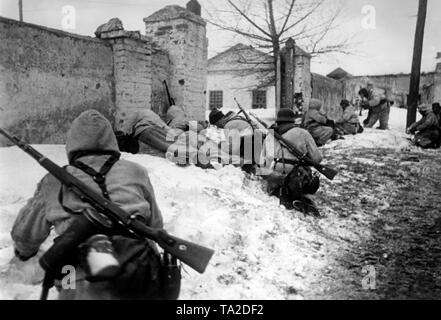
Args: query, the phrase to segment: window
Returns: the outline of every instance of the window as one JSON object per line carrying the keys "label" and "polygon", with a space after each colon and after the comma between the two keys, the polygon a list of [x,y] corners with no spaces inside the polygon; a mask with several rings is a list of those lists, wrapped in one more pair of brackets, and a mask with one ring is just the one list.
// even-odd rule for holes
{"label": "window", "polygon": [[255,109],[266,109],[267,105],[267,101],[266,92],[265,90],[253,90],[252,93],[252,108]]}
{"label": "window", "polygon": [[211,110],[215,108],[219,109],[223,107],[223,91],[222,91],[216,90],[218,91],[210,91],[209,94],[209,107]]}

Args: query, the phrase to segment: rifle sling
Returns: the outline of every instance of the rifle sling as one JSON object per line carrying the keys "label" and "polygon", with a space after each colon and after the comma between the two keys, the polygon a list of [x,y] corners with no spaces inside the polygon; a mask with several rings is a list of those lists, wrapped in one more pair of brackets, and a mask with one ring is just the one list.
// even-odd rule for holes
{"label": "rifle sling", "polygon": [[[103,195],[106,199],[110,200],[109,194],[105,182],[105,176],[119,159],[119,155],[111,155],[106,161],[101,168],[99,172],[98,172],[89,166],[82,162],[78,160],[74,160],[72,163],[73,166],[81,170],[93,178],[93,180],[97,183],[101,190]],[[59,202],[63,209],[68,213],[75,214],[73,210],[67,207],[63,203],[63,193],[61,187],[59,193],[58,199],[59,197]]]}

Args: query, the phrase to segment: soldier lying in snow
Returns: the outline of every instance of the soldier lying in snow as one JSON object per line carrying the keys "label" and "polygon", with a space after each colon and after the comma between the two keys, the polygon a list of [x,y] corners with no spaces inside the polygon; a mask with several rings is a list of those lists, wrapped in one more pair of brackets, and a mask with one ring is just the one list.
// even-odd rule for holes
{"label": "soldier lying in snow", "polygon": [[[290,209],[294,208],[305,213],[319,214],[314,204],[308,195],[315,194],[319,187],[319,179],[317,175],[313,175],[310,167],[299,165],[296,156],[292,154],[275,139],[273,135],[269,134],[265,139],[259,164],[260,166],[258,173],[267,183],[267,190],[269,194],[279,197],[280,201],[286,208]],[[269,128],[274,130],[287,140],[300,152],[318,163],[322,162],[322,156],[309,132],[296,126],[294,112],[290,109],[280,109],[277,115],[276,124]]]}
{"label": "soldier lying in snow", "polygon": [[[209,168],[211,159],[226,158],[228,156],[214,151],[218,149],[217,144],[209,140],[204,133],[204,126],[199,122],[189,122],[184,110],[178,106],[171,106],[168,110],[166,117],[167,123],[162,120],[159,115],[149,109],[144,109],[134,113],[121,120],[119,124],[122,132],[126,134],[120,135],[119,141],[121,145],[124,137],[128,135],[151,147],[156,154],[160,156],[171,156],[173,160],[181,164],[186,164],[193,163],[204,168]],[[211,154],[207,149],[212,150]],[[194,127],[189,126],[194,123]],[[202,145],[206,147],[201,149]],[[122,150],[126,151],[124,147]]]}
{"label": "soldier lying in snow", "polygon": [[419,111],[423,118],[417,122],[414,123],[405,131],[409,134],[415,134],[413,141],[417,146],[424,148],[438,148],[440,145],[440,130],[439,121],[432,109],[432,106],[428,104],[423,104],[418,107]]}
{"label": "soldier lying in snow", "polygon": [[[120,153],[110,122],[94,109],[83,113],[75,119],[67,135],[66,150],[69,163],[66,170],[103,196],[108,197],[128,213],[139,215],[151,227],[161,228],[163,224],[161,213],[156,201],[154,191],[146,169],[133,162],[119,159]],[[78,261],[75,265],[75,290],[62,287],[60,281],[57,285],[60,299],[155,299],[159,293],[159,285],[160,259],[155,244],[116,235],[110,239],[115,247],[117,261],[123,262],[120,275],[98,282],[90,282],[85,279],[88,268],[81,257],[72,257],[73,261]],[[49,235],[53,226],[57,235],[62,235],[72,223],[74,215],[82,214],[90,206],[76,196],[51,175],[47,174],[39,183],[35,194],[19,212],[11,233],[15,248],[16,256],[21,260],[28,260],[37,253],[41,245]],[[104,179],[96,179],[99,171]]]}

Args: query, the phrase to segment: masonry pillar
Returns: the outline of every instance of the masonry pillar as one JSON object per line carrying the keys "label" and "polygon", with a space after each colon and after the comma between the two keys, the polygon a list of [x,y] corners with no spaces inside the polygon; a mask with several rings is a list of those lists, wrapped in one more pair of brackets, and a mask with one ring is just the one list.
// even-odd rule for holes
{"label": "masonry pillar", "polygon": [[152,85],[152,65],[151,52],[152,54],[151,41],[146,37],[141,35],[139,31],[127,31],[122,28],[122,24],[116,17],[97,29],[96,36],[111,43],[113,51],[114,71],[114,86],[116,114],[115,117],[115,129],[120,130],[125,130],[121,127],[124,119],[129,115],[141,109],[151,109]]}
{"label": "masonry pillar", "polygon": [[208,42],[206,36],[206,22],[200,17],[200,6],[196,0],[192,0],[187,5],[187,9],[179,6],[168,6],[160,10],[148,17],[144,19],[146,27],[146,36],[150,36],[158,47],[162,50],[168,53],[170,61],[170,81],[169,86],[171,95],[174,99],[176,104],[183,106],[190,119],[199,120],[205,120],[205,94],[207,78],[207,52]]}
{"label": "masonry pillar", "polygon": [[291,38],[287,40],[284,50],[282,50],[283,60],[282,98],[283,106],[292,109],[296,112],[303,112],[307,110],[312,93],[310,63],[311,56],[295,44],[294,40]]}
{"label": "masonry pillar", "polygon": [[286,43],[286,49],[284,52],[285,57],[284,58],[284,65],[285,69],[283,73],[284,78],[282,81],[284,87],[282,93],[282,104],[284,108],[289,108],[294,110],[294,77],[295,55],[295,41],[290,37]]}

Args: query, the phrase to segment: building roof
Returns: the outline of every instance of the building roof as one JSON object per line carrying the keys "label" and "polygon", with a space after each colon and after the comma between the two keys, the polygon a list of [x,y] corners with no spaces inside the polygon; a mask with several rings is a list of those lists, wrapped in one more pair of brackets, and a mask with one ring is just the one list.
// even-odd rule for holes
{"label": "building roof", "polygon": [[208,60],[208,70],[211,71],[229,70],[246,69],[252,69],[252,68],[262,64],[267,64],[272,62],[272,56],[254,48],[253,46],[242,44],[244,43],[239,43],[220,53]]}
{"label": "building roof", "polygon": [[159,10],[147,17],[142,20],[147,24],[151,23],[167,21],[179,19],[185,19],[190,20],[199,24],[205,25],[206,23],[201,17],[186,9],[177,5],[169,5]]}
{"label": "building roof", "polygon": [[246,45],[242,43],[239,43],[235,45],[222,52],[211,58],[208,61],[209,64],[219,59],[228,55],[235,54],[239,54],[252,52],[263,57],[271,57],[271,56],[257,49],[250,45]]}
{"label": "building roof", "polygon": [[327,75],[327,77],[337,80],[338,80],[345,78],[353,76],[347,72],[343,69],[339,67],[340,68],[337,68]]}
{"label": "building roof", "polygon": [[[208,71],[218,71],[244,69],[251,69],[259,66],[261,69],[264,64],[273,64],[273,58],[271,55],[257,49],[252,46],[241,43],[238,43],[208,60]],[[296,46],[296,55],[310,57],[310,55],[298,46]]]}

